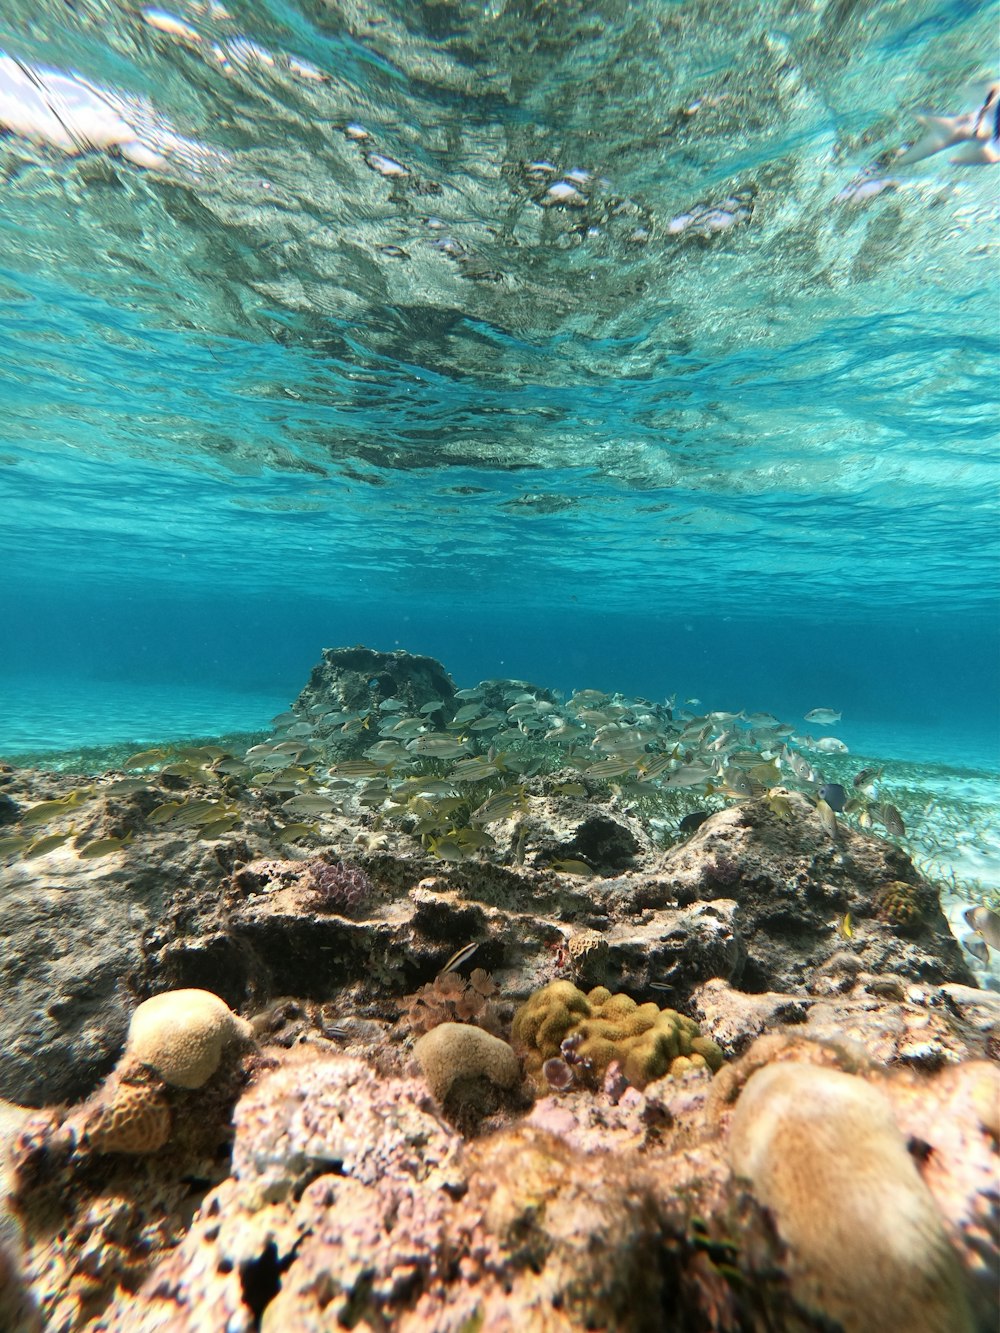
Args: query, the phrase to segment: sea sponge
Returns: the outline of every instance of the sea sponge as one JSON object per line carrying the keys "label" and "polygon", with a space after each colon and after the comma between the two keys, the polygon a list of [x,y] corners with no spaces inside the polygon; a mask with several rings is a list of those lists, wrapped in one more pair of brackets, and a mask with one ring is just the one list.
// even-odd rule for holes
{"label": "sea sponge", "polygon": [[140,1004],[131,1019],[126,1050],[128,1055],[153,1069],[166,1084],[191,1090],[203,1086],[218,1068],[224,1047],[235,1041],[251,1039],[251,1025],[233,1013],[217,995],[200,989],[181,989],[162,993]]}
{"label": "sea sponge", "polygon": [[919,1173],[896,1124],[887,1097],[859,1077],[813,1065],[780,1062],[753,1073],[737,1103],[732,1122],[729,1149],[733,1172],[748,1181],[758,1202],[772,1211],[781,1236],[789,1248],[788,1272],[794,1297],[801,1306],[836,1323],[846,1333],[869,1333],[873,1328],[904,1329],[909,1333],[967,1333],[972,1328],[958,1260],[949,1243],[937,1205]]}
{"label": "sea sponge", "polygon": [[447,1022],[438,1025],[415,1042],[414,1051],[429,1088],[438,1102],[443,1103],[454,1083],[459,1079],[484,1076],[497,1087],[509,1090],[520,1081],[520,1068],[518,1058],[509,1044],[477,1027],[469,1024]]}
{"label": "sea sponge", "polygon": [[671,1009],[660,1010],[652,1001],[640,1005],[626,994],[613,994],[605,987],[595,987],[585,995],[568,981],[556,981],[533,993],[513,1018],[513,1040],[525,1053],[526,1069],[539,1087],[545,1087],[543,1068],[546,1061],[560,1056],[600,1077],[613,1061],[618,1061],[628,1082],[639,1088],[669,1072],[680,1073],[692,1067],[719,1069],[723,1053],[713,1041],[700,1035],[697,1023]]}

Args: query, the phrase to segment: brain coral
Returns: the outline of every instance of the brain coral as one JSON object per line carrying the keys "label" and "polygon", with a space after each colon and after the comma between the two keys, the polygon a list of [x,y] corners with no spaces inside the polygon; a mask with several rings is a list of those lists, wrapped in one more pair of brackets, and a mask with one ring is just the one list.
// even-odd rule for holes
{"label": "brain coral", "polygon": [[181,989],[162,993],[140,1004],[132,1016],[127,1043],[127,1053],[154,1070],[166,1084],[189,1089],[203,1086],[218,1068],[223,1049],[233,1041],[250,1039],[251,1025],[233,1013],[218,996],[200,989]]}
{"label": "brain coral", "polygon": [[618,1061],[629,1082],[639,1088],[669,1072],[676,1074],[693,1067],[719,1069],[723,1053],[713,1041],[701,1036],[695,1022],[671,1009],[661,1010],[652,1002],[640,1005],[629,997],[598,986],[586,994],[567,981],[555,981],[531,995],[513,1018],[513,1041],[526,1052],[526,1068],[538,1085],[543,1087],[542,1068],[546,1061],[559,1055],[563,1043],[569,1037],[574,1062],[585,1061],[595,1074],[602,1074],[613,1061]]}
{"label": "brain coral", "polygon": [[932,904],[927,891],[923,886],[910,884],[903,881],[893,881],[881,887],[877,900],[878,914],[896,928],[903,931],[914,930],[920,926],[928,909]]}
{"label": "brain coral", "polygon": [[171,1132],[171,1113],[161,1086],[153,1087],[137,1082],[120,1082],[114,1084],[88,1115],[84,1129],[87,1142],[97,1152],[113,1152],[140,1154],[155,1152],[167,1142]]}
{"label": "brain coral", "polygon": [[469,1024],[447,1022],[438,1025],[415,1042],[414,1051],[429,1088],[439,1102],[443,1102],[457,1079],[484,1076],[496,1086],[506,1089],[514,1087],[520,1081],[520,1066],[516,1055],[510,1045],[480,1028]]}

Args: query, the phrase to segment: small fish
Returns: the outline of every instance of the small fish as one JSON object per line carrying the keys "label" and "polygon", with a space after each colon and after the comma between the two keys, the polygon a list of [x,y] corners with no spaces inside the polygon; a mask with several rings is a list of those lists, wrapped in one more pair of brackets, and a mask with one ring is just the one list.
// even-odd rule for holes
{"label": "small fish", "polygon": [[506,819],[526,808],[526,803],[523,788],[502,790],[491,797],[472,813],[471,820],[476,823],[488,823]]}
{"label": "small fish", "polygon": [[836,812],[843,812],[848,798],[844,787],[836,783],[826,783],[819,788],[819,796]]}
{"label": "small fish", "polygon": [[58,848],[75,835],[74,829],[69,831],[47,835],[30,843],[23,851],[23,859],[28,860],[38,856],[44,855]]}
{"label": "small fish", "polygon": [[146,817],[146,823],[156,825],[165,823],[173,818],[181,808],[181,803],[177,801],[169,801],[154,808]]}
{"label": "small fish", "polygon": [[468,746],[464,743],[436,732],[418,736],[407,743],[406,749],[415,754],[443,759],[450,759],[462,757],[468,755]]}
{"label": "small fish", "polygon": [[465,688],[455,691],[454,698],[461,700],[480,700],[483,696],[485,692],[484,686],[480,685],[475,687]]}
{"label": "small fish", "polygon": [[810,723],[823,726],[834,725],[842,719],[842,713],[836,711],[828,708],[817,708],[811,710],[804,715],[804,720]]}
{"label": "small fish", "polygon": [[455,863],[459,863],[467,859],[468,853],[473,849],[468,849],[451,837],[442,837],[438,838],[430,837],[427,843],[428,850],[439,859]]}
{"label": "small fish", "polygon": [[873,827],[873,819],[871,814],[867,808],[863,808],[858,815],[858,821],[859,827],[866,829]]}
{"label": "small fish", "polygon": [[141,11],[142,16],[148,25],[170,36],[177,37],[193,43],[199,43],[202,39],[201,34],[177,16],[162,9],[149,7]]}
{"label": "small fish", "polygon": [[282,808],[294,815],[319,815],[331,813],[336,807],[336,802],[332,797],[315,794],[302,794],[282,803]]}
{"label": "small fish", "polygon": [[479,717],[482,713],[483,709],[481,703],[473,703],[462,706],[456,713],[452,721],[456,724],[462,724],[473,720]]}
{"label": "small fish", "polygon": [[961,944],[972,956],[985,965],[989,964],[990,958],[989,949],[984,939],[978,934],[966,934],[961,939]]}
{"label": "small fish", "polygon": [[797,752],[790,749],[786,746],[782,752],[782,758],[787,763],[798,780],[805,783],[811,783],[816,781],[818,776],[807,760]]}
{"label": "small fish", "polygon": [[240,816],[236,813],[232,813],[201,824],[199,831],[199,837],[206,839],[214,839],[231,830],[239,824]]}
{"label": "small fish", "polygon": [[472,958],[480,946],[479,942],[474,942],[464,946],[456,951],[439,971],[437,975],[442,976],[457,969]]}
{"label": "small fish", "polygon": [[178,827],[185,827],[211,821],[229,812],[223,802],[206,800],[191,800],[181,803],[176,811],[167,822]]}
{"label": "small fish", "polygon": [[586,797],[588,793],[585,785],[578,782],[565,782],[554,786],[552,790],[554,795],[574,797]]}
{"label": "small fish", "polygon": [[652,781],[661,776],[668,771],[673,757],[667,754],[654,754],[639,762],[637,766],[645,780]]}
{"label": "small fish", "polygon": [[856,789],[860,791],[872,786],[876,780],[880,778],[883,772],[883,767],[869,767],[863,769],[854,776],[852,785]]}
{"label": "small fish", "polygon": [[739,769],[732,767],[727,767],[723,772],[723,780],[726,786],[732,794],[742,798],[752,797],[753,793],[752,783],[747,775]]}
{"label": "small fish", "polygon": [[92,788],[78,788],[64,797],[39,803],[28,808],[20,817],[20,824],[29,827],[60,816],[76,808],[92,794]]}
{"label": "small fish", "polygon": [[461,760],[452,768],[450,776],[454,782],[474,782],[497,776],[499,770],[494,762],[485,757],[475,757]]}
{"label": "small fish", "polygon": [[453,838],[463,848],[474,850],[496,847],[495,840],[483,830],[467,827],[454,831]]}
{"label": "small fish", "polygon": [[854,935],[854,931],[851,919],[851,913],[847,912],[837,925],[837,933],[844,939],[852,939]]}
{"label": "small fish", "polygon": [[693,834],[710,816],[710,812],[704,811],[695,811],[689,813],[681,818],[679,822],[679,832],[686,834]]}
{"label": "small fish", "polygon": [[966,922],[972,930],[976,931],[992,949],[1000,950],[1000,915],[985,906],[980,905],[967,909],[963,914]]}
{"label": "small fish", "polygon": [[838,834],[838,824],[835,812],[821,796],[816,803],[816,809],[824,828],[835,841]]}
{"label": "small fish", "polygon": [[899,810],[891,804],[884,803],[877,807],[878,816],[886,829],[892,836],[901,837],[905,835],[905,826]]}
{"label": "small fish", "polygon": [[815,742],[814,749],[823,753],[830,753],[845,754],[849,752],[848,746],[843,741],[833,737],[823,737]]}
{"label": "small fish", "polygon": [[105,789],[108,794],[123,796],[149,789],[149,783],[141,778],[127,778],[116,780]]}
{"label": "small fish", "polygon": [[96,840],[81,846],[78,839],[74,843],[78,856],[83,859],[93,859],[102,857],[121,850],[132,842],[134,835],[130,833],[124,837],[107,837]]}
{"label": "small fish", "polygon": [[712,769],[704,765],[693,763],[683,765],[664,775],[663,780],[664,785],[672,787],[686,787],[700,785],[711,780],[714,775]]}
{"label": "small fish", "polygon": [[548,868],[560,873],[589,878],[594,877],[597,873],[586,863],[576,859],[561,859],[549,863]]}
{"label": "small fish", "polygon": [[386,765],[368,760],[347,760],[332,766],[330,770],[331,775],[352,779],[366,779],[371,778],[385,771]]}
{"label": "small fish", "polygon": [[771,790],[766,793],[764,798],[773,814],[781,820],[788,820],[792,818],[792,806],[787,796],[775,790]]}
{"label": "small fish", "polygon": [[396,712],[400,712],[404,710],[406,706],[404,701],[394,697],[383,700],[379,705],[379,711],[385,713]]}
{"label": "small fish", "polygon": [[501,726],[504,720],[502,717],[496,714],[489,714],[486,716],[475,720],[468,725],[469,732],[479,732],[491,730],[495,730]]}
{"label": "small fish", "polygon": [[126,759],[122,766],[127,769],[134,768],[145,768],[153,766],[162,761],[166,758],[166,752],[161,749],[151,749],[134,754]]}
{"label": "small fish", "polygon": [[954,163],[990,163],[999,160],[995,145],[1000,137],[1000,84],[990,83],[979,89],[979,96],[983,98],[977,110],[948,116],[920,115],[916,117],[924,131],[920,138],[895,159],[894,165],[911,165],[951,147],[959,146],[959,152],[950,161]]}
{"label": "small fish", "polygon": [[603,779],[621,776],[629,772],[633,765],[632,759],[618,757],[601,760],[583,770],[586,776],[597,779]]}

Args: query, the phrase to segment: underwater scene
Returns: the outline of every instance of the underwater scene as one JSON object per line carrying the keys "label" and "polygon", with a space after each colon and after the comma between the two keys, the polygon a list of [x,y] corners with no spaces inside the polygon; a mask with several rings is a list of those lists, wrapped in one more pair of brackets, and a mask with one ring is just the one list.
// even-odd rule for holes
{"label": "underwater scene", "polygon": [[1000,1309],[1000,4],[970,0],[484,0],[0,0],[0,1333],[887,1333],[994,1333]]}

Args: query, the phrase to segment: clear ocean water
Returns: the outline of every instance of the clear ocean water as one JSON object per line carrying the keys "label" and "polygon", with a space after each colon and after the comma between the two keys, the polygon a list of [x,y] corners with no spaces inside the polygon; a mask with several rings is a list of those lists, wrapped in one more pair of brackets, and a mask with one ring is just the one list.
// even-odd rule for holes
{"label": "clear ocean water", "polygon": [[[116,742],[259,729],[296,695],[323,647],[358,643],[434,654],[462,685],[495,675],[772,712],[796,722],[817,705],[844,713],[836,732],[855,752],[968,775],[994,795],[1000,763],[1000,524],[997,511],[998,183],[988,86],[998,69],[998,5],[967,0],[848,3],[415,3],[411,0],[178,0],[167,8],[90,0],[6,0],[0,10],[0,754],[9,758]],[[957,143],[924,155],[923,113],[952,117]]]}

